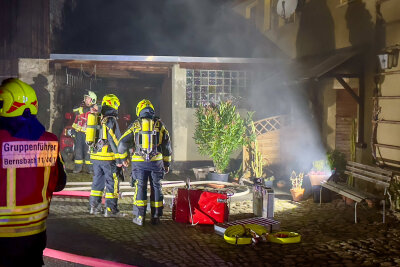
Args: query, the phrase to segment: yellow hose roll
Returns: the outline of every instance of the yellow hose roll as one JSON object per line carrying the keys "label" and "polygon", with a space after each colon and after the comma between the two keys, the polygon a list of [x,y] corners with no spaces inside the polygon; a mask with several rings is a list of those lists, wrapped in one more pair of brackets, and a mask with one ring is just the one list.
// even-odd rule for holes
{"label": "yellow hose roll", "polygon": [[252,238],[251,231],[253,231],[258,235],[260,236],[268,233],[268,230],[263,226],[255,224],[246,224],[244,225],[234,225],[227,228],[224,234],[224,237],[225,241],[231,244],[240,245],[251,244],[252,242]]}

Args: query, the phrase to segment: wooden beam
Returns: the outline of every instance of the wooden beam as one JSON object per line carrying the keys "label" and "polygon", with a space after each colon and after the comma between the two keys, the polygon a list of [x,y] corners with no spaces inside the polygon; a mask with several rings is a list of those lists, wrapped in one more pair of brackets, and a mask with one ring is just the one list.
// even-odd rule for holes
{"label": "wooden beam", "polygon": [[338,76],[335,77],[338,81],[351,96],[355,99],[358,104],[360,104],[360,98],[344,80],[342,77]]}

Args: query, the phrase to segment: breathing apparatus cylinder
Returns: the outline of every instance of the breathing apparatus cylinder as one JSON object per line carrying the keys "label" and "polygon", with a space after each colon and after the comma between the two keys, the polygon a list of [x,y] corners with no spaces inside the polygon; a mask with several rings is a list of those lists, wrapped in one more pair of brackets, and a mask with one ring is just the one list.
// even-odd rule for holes
{"label": "breathing apparatus cylinder", "polygon": [[142,120],[142,124],[141,143],[141,148],[147,152],[146,155],[148,155],[151,153],[153,146],[153,139],[154,131],[153,133],[154,122],[152,119],[144,118]]}
{"label": "breathing apparatus cylinder", "polygon": [[86,143],[90,146],[94,145],[96,138],[97,132],[96,134],[97,126],[98,115],[95,113],[89,113],[88,116],[87,120],[86,137]]}

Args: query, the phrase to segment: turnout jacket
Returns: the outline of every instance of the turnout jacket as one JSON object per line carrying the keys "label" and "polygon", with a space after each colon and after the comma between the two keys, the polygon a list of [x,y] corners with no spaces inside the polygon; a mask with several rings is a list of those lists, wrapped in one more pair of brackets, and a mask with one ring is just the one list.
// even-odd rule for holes
{"label": "turnout jacket", "polygon": [[72,125],[72,128],[76,130],[76,132],[86,132],[87,122],[88,114],[92,112],[90,111],[92,106],[89,107],[83,104],[79,107],[73,109],[73,111],[75,115],[75,119]]}
{"label": "turnout jacket", "polygon": [[[44,131],[44,127],[37,121],[34,116],[25,118],[1,118],[10,120],[2,120],[0,130],[0,204],[0,239],[3,237],[14,237],[31,236],[42,232],[46,230],[46,219],[48,215],[50,202],[54,191],[60,191],[64,188],[66,181],[66,177],[61,159],[59,155],[58,139],[54,134]],[[17,122],[20,119],[21,123]]]}
{"label": "turnout jacket", "polygon": [[99,136],[98,140],[94,146],[93,151],[89,157],[93,160],[100,160],[107,161],[114,160],[119,158],[118,151],[119,138],[121,137],[119,126],[116,118],[117,116],[117,111],[113,109],[107,109],[103,107],[102,109],[102,113],[100,120]]}
{"label": "turnout jacket", "polygon": [[131,157],[132,164],[132,168],[135,169],[135,168],[153,171],[157,171],[162,170],[164,166],[169,166],[171,161],[171,157],[172,153],[171,144],[169,133],[162,121],[159,118],[155,117],[152,119],[154,122],[154,126],[153,130],[155,131],[156,138],[155,150],[151,157],[147,161],[145,156],[139,150],[139,143],[140,133],[142,130],[141,118],[136,119],[129,127],[122,136],[119,141],[118,150],[119,155],[120,159],[117,161],[121,163],[127,159],[128,155],[128,151],[131,147],[133,149],[133,153]]}

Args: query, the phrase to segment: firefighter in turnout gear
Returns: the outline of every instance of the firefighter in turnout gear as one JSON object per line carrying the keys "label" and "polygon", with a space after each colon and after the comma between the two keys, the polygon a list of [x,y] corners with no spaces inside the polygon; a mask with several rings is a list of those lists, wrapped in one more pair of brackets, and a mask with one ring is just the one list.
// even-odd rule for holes
{"label": "firefighter in turnout gear", "polygon": [[74,138],[74,162],[75,166],[73,172],[78,173],[82,171],[84,163],[86,166],[88,173],[93,173],[93,167],[90,158],[89,149],[87,144],[85,143],[86,135],[87,120],[88,114],[97,112],[98,108],[96,104],[97,100],[97,97],[95,93],[91,91],[87,91],[89,92],[84,96],[83,104],[79,107],[72,110],[76,116],[73,124],[72,125],[73,130],[71,134]]}
{"label": "firefighter in turnout gear", "polygon": [[[102,213],[101,201],[104,189],[106,186],[105,217],[118,217],[123,215],[119,212],[118,205],[119,189],[118,172],[116,164],[116,160],[118,157],[118,141],[121,135],[117,121],[118,109],[120,102],[118,98],[113,94],[108,94],[103,97],[100,115],[98,118],[98,136],[93,143],[92,147],[92,151],[90,156],[93,163],[94,173],[91,193],[90,196],[90,214],[98,214]],[[92,138],[88,136],[87,140]]]}
{"label": "firefighter in turnout gear", "polygon": [[17,79],[12,78],[4,81],[0,87],[0,165],[0,266],[43,266],[43,251],[46,246],[46,220],[48,215],[51,198],[54,191],[60,191],[65,187],[66,177],[61,159],[59,155],[58,138],[53,134],[45,131],[44,126],[37,120],[36,115],[38,111],[38,103],[35,91],[31,86]]}
{"label": "firefighter in turnout gear", "polygon": [[161,184],[161,180],[169,170],[172,152],[169,134],[163,123],[159,118],[155,117],[155,111],[153,106],[149,100],[144,99],[138,103],[136,110],[137,119],[133,122],[122,136],[119,142],[118,151],[120,155],[119,166],[124,165],[125,167],[129,165],[128,152],[129,148],[133,147],[133,155],[131,156],[132,166],[132,184],[135,188],[133,207],[133,213],[134,217],[133,222],[141,226],[144,224],[145,217],[147,206],[147,183],[150,182],[151,193],[150,197],[151,215],[151,224],[158,224],[163,213],[163,198]]}

